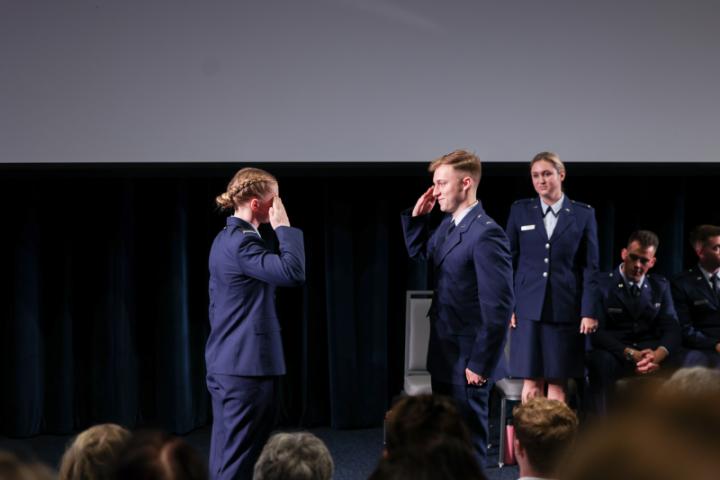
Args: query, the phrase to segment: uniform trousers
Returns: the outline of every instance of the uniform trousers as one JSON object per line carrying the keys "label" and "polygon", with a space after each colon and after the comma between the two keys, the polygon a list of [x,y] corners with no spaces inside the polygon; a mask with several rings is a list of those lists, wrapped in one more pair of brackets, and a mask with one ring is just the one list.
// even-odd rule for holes
{"label": "uniform trousers", "polygon": [[277,406],[278,376],[253,377],[215,374],[208,373],[206,380],[212,403],[213,418],[209,459],[210,476],[213,480],[252,479],[254,466],[275,425]]}
{"label": "uniform trousers", "polygon": [[469,385],[459,385],[431,380],[433,394],[444,395],[452,399],[470,432],[480,466],[484,468],[487,457],[487,447],[489,439],[488,424],[488,405],[489,395],[492,385],[490,381],[481,386]]}
{"label": "uniform trousers", "polygon": [[711,368],[720,368],[720,354],[714,350],[701,350],[687,349],[684,353],[682,364],[683,367],[688,367],[701,366]]}

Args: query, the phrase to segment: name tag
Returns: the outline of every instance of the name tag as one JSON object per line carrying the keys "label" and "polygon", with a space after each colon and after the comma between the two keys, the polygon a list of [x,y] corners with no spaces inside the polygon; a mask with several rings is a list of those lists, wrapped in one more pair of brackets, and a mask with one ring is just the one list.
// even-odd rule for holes
{"label": "name tag", "polygon": [[710,302],[706,299],[703,299],[699,300],[695,300],[693,303],[694,306],[705,305],[709,303]]}
{"label": "name tag", "polygon": [[533,224],[531,225],[525,225],[521,226],[521,231],[525,231],[534,230],[536,227],[537,226]]}
{"label": "name tag", "polygon": [[624,309],[620,308],[614,307],[610,307],[607,309],[608,313],[622,313]]}

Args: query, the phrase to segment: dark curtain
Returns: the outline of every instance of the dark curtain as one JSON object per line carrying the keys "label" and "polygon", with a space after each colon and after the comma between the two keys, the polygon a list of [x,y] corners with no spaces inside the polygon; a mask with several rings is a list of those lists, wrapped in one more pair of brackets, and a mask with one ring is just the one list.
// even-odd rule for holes
{"label": "dark curtain", "polygon": [[[238,165],[0,165],[0,363],[0,434],[11,436],[70,433],[99,422],[113,421],[130,427],[151,426],[182,434],[209,422],[211,413],[205,384],[204,345],[207,335],[207,255],[213,236],[223,227],[225,214],[216,211],[213,201]],[[307,255],[307,282],[303,288],[278,290],[278,310],[282,324],[288,372],[282,381],[282,426],[330,425],[339,429],[379,426],[393,396],[402,390],[405,290],[428,288],[427,267],[407,259],[398,216],[431,184],[425,164],[276,164],[256,165],[275,173],[293,225],[304,229]],[[650,228],[662,238],[655,272],[669,276],[695,261],[686,241],[688,230],[698,223],[720,223],[713,201],[720,165],[569,164],[566,185],[567,196],[594,205],[598,220],[602,270],[609,270],[619,264],[619,252],[633,228]],[[479,193],[487,212],[503,226],[512,200],[533,195],[527,165],[486,164]],[[273,230],[264,226],[262,236],[273,242]]]}

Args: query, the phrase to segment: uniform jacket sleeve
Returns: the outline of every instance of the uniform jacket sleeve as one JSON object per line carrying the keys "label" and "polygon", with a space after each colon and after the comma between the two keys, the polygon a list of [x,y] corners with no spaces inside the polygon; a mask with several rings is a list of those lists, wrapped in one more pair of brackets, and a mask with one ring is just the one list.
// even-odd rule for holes
{"label": "uniform jacket sleeve", "polygon": [[476,335],[472,352],[468,364],[468,368],[475,373],[487,377],[491,375],[499,359],[510,318],[514,307],[513,276],[512,263],[509,242],[502,229],[496,225],[492,228],[488,228],[482,235],[472,251],[476,274],[478,297],[482,318],[482,323]]}
{"label": "uniform jacket sleeve", "polygon": [[591,342],[594,348],[606,350],[610,352],[617,357],[622,360],[624,359],[623,352],[627,346],[608,330],[608,321],[606,299],[607,292],[601,285],[605,279],[600,272],[596,276],[596,284],[597,284],[595,305],[594,310],[596,313],[599,324],[598,330],[590,336]]}
{"label": "uniform jacket sleeve", "polygon": [[677,352],[681,345],[682,341],[682,337],[681,330],[670,289],[668,282],[664,280],[661,301],[661,309],[658,315],[658,325],[661,331],[660,346],[664,346],[672,354]]}
{"label": "uniform jacket sleeve", "polygon": [[720,339],[712,338],[708,336],[693,326],[690,310],[690,305],[692,301],[684,286],[683,276],[675,278],[671,283],[672,295],[682,334],[682,340],[684,345],[691,348],[702,349],[714,349]]}
{"label": "uniform jacket sleeve", "polygon": [[510,212],[506,229],[506,234],[508,238],[511,254],[513,271],[517,271],[518,263],[519,248],[518,227],[516,223],[516,213],[514,215],[515,205],[513,205]]}
{"label": "uniform jacket sleeve", "polygon": [[430,257],[434,240],[433,241],[429,225],[430,216],[426,215],[412,216],[412,210],[409,209],[402,212],[401,219],[406,247],[410,257],[416,260],[425,260]]}
{"label": "uniform jacket sleeve", "polygon": [[248,276],[276,286],[297,286],[303,284],[305,280],[305,262],[304,243],[302,231],[296,228],[281,226],[275,230],[279,243],[279,254],[268,250],[261,238],[256,235],[249,234],[244,236],[238,247],[238,261],[242,273]]}
{"label": "uniform jacket sleeve", "polygon": [[597,231],[597,225],[595,217],[594,210],[591,209],[589,218],[586,226],[583,232],[584,255],[581,259],[582,263],[583,288],[581,304],[581,316],[586,317],[597,318],[598,314],[596,310],[597,302],[598,277],[599,253]]}

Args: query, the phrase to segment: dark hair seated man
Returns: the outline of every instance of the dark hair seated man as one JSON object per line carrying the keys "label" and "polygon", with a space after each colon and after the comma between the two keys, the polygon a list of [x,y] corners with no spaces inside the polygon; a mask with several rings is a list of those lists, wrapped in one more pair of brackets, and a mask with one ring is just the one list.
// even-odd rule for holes
{"label": "dark hair seated man", "polygon": [[591,336],[593,349],[588,356],[588,365],[592,398],[595,412],[605,412],[606,400],[617,379],[630,376],[643,376],[657,371],[664,365],[675,363],[681,358],[680,346],[681,334],[676,312],[673,303],[669,283],[664,277],[647,273],[655,265],[655,256],[659,243],[658,236],[648,230],[639,230],[631,233],[626,246],[621,252],[622,263],[614,271],[598,275],[598,308],[600,324],[599,330]]}
{"label": "dark hair seated man", "polygon": [[698,259],[697,265],[677,275],[672,282],[672,293],[682,329],[683,344],[686,350],[683,366],[690,367],[695,366],[720,367],[720,278],[720,227],[712,225],[700,225],[691,232],[690,242]]}

